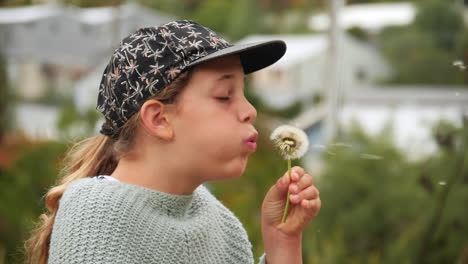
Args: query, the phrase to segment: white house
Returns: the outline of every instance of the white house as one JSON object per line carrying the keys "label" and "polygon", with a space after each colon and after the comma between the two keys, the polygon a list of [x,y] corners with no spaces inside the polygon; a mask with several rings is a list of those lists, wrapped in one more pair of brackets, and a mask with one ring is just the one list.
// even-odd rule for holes
{"label": "white house", "polygon": [[[7,59],[9,75],[14,90],[19,96],[32,101],[36,100],[48,92],[55,94],[74,95],[76,83],[93,71],[98,71],[102,74],[103,68],[96,67],[109,58],[115,48],[123,37],[130,34],[140,27],[152,26],[161,24],[175,19],[171,16],[131,3],[115,7],[81,8],[53,4],[35,5],[20,7],[0,8],[0,54]],[[58,112],[55,106],[23,103],[15,106],[14,111],[16,128],[35,138],[57,138],[59,134],[56,128]],[[98,86],[99,81],[93,85]]]}
{"label": "white house", "polygon": [[[446,120],[457,126],[461,127],[463,115],[468,117],[468,87],[446,86],[381,86],[377,87],[356,88],[352,90],[344,90],[344,98],[343,103],[339,108],[339,124],[345,129],[349,129],[352,122],[356,121],[367,134],[374,135],[382,131],[389,121],[392,125],[391,130],[392,140],[401,151],[411,160],[419,160],[431,154],[437,149],[437,145],[432,136],[432,128],[439,120]],[[295,118],[289,121],[290,124],[299,127],[307,132],[311,146],[305,158],[307,168],[318,173],[321,169],[320,155],[333,155],[334,153],[323,143],[325,139],[323,131],[327,113],[327,108],[323,105],[311,107]],[[359,153],[364,158],[386,161],[379,153]],[[346,142],[334,142],[330,144],[340,147],[355,147]]]}
{"label": "white house", "polygon": [[[329,41],[326,34],[306,34],[302,35],[253,35],[242,39],[239,43],[244,43],[279,39],[285,41],[287,45],[287,52],[278,62],[263,70],[252,74],[254,90],[268,105],[279,108],[287,107],[298,101],[302,101],[304,105],[309,105],[315,95],[324,95],[326,83],[328,54]],[[339,83],[346,87],[366,86],[378,80],[386,78],[390,75],[390,67],[380,54],[376,48],[367,43],[361,42],[343,32],[340,41],[340,51],[338,70],[340,78]]]}
{"label": "white house", "polygon": [[432,128],[439,120],[446,120],[459,127],[462,126],[462,116],[468,116],[468,87],[443,85],[439,86],[400,86],[359,89],[345,94],[345,103],[341,109],[340,122],[346,127],[350,125],[353,119],[359,122],[368,133],[374,134],[379,132],[388,121],[393,122],[393,140],[399,148],[405,152],[410,159],[418,159],[434,152],[437,146],[432,137]]}
{"label": "white house", "polygon": [[75,81],[83,77],[96,64],[109,57],[113,50],[124,36],[128,35],[140,27],[157,25],[174,19],[173,17],[153,11],[133,3],[114,7],[82,8],[50,4],[5,8],[0,8],[0,52],[8,61],[10,75],[15,86],[15,90],[20,96],[30,99],[34,99],[44,94],[48,88],[54,87],[58,93],[67,93]]}

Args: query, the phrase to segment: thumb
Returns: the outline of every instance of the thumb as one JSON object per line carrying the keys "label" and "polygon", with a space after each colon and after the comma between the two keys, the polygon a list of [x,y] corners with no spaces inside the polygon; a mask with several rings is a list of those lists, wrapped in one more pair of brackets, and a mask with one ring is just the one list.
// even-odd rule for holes
{"label": "thumb", "polygon": [[276,183],[271,190],[270,197],[273,200],[284,200],[287,194],[289,185],[291,181],[291,179],[287,171]]}

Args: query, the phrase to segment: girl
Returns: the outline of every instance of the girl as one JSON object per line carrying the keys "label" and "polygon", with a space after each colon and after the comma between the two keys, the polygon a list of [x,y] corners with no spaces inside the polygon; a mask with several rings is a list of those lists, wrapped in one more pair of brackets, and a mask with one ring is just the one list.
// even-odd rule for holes
{"label": "girl", "polygon": [[[99,90],[97,110],[106,117],[100,135],[84,140],[73,147],[67,157],[68,163],[61,184],[50,189],[46,197],[47,214],[42,214],[40,225],[27,244],[28,260],[32,263],[253,263],[251,246],[244,229],[236,217],[213,196],[202,184],[206,182],[232,179],[243,175],[249,154],[255,151],[257,135],[252,123],[256,117],[256,110],[244,97],[244,75],[273,64],[284,54],[286,47],[283,41],[274,41],[237,46],[232,45],[211,30],[192,21],[173,21],[161,26],[141,29],[124,39],[113,55],[104,72]],[[319,211],[321,203],[311,178],[302,168],[294,167],[290,180],[286,172],[267,193],[262,206],[262,231],[265,253],[260,259],[260,263],[301,263],[301,242],[303,229]],[[289,198],[292,206],[286,222],[280,224],[288,188],[292,193]]]}

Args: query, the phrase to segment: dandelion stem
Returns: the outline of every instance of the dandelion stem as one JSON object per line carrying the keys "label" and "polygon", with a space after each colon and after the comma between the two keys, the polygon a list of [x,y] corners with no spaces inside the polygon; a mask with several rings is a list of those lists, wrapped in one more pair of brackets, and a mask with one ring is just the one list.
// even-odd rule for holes
{"label": "dandelion stem", "polygon": [[[285,223],[288,214],[289,206],[289,198],[290,194],[289,187],[288,185],[288,190],[286,199],[286,203],[281,223]],[[288,174],[290,181],[291,179],[291,159],[287,159],[288,163]]]}

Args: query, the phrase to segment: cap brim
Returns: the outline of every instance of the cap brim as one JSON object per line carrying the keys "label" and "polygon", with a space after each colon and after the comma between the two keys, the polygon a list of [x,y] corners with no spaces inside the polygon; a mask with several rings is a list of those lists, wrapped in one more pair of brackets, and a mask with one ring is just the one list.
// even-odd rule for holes
{"label": "cap brim", "polygon": [[286,45],[284,41],[278,40],[272,40],[274,41],[269,41],[235,45],[215,52],[197,60],[187,66],[191,67],[210,60],[228,55],[239,54],[244,71],[245,74],[247,74],[260,70],[273,64],[281,58],[286,52]]}

